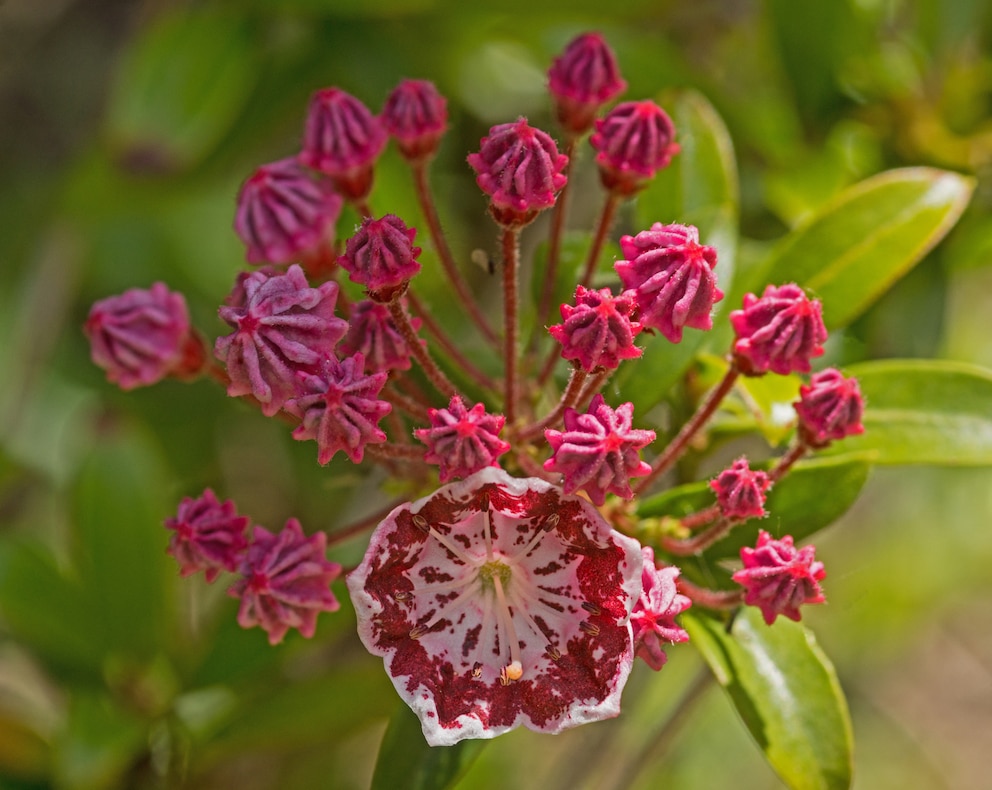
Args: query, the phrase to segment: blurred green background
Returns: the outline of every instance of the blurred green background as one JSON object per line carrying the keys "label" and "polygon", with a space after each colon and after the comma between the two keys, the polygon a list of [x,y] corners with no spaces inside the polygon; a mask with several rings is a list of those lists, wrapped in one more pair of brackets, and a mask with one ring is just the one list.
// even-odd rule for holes
{"label": "blurred green background", "polygon": [[[164,787],[251,788],[366,787],[386,720],[398,704],[378,661],[363,654],[350,611],[323,617],[316,640],[269,649],[262,631],[242,632],[234,622],[235,602],[197,579],[179,583],[160,523],[180,499],[209,485],[267,527],[297,515],[308,530],[331,529],[365,513],[379,480],[358,477],[346,462],[317,467],[314,449],[203,381],[120,393],[92,366],[80,327],[93,300],[159,279],[186,293],[195,322],[211,339],[224,331],[215,311],[242,265],[244,251],[231,229],[237,187],[257,164],[296,153],[309,93],[335,83],[377,108],[401,76],[432,79],[448,98],[452,124],[432,173],[441,212],[457,255],[495,246],[495,235],[464,159],[491,124],[526,115],[535,126],[553,129],[543,79],[551,59],[577,32],[600,29],[617,53],[631,98],[654,97],[672,87],[694,87],[723,115],[737,151],[741,191],[741,256],[756,255],[851,183],[888,168],[922,163],[978,176],[973,204],[949,238],[831,345],[830,362],[932,356],[992,366],[992,7],[986,0],[728,0],[473,4],[451,0],[255,0],[180,3],[173,0],[8,0],[0,4],[0,576],[0,788]],[[986,788],[992,742],[992,475],[978,469],[877,469],[857,506],[817,540],[830,604],[807,613],[849,696],[856,738],[856,788]],[[659,676],[639,664],[625,694],[623,718],[553,738],[519,730],[492,743],[466,777],[464,787],[780,787],[718,689],[710,687],[664,752],[647,748],[663,715],[694,676],[700,659],[688,648],[675,648]],[[417,217],[405,167],[392,149],[384,156],[371,202],[379,210]],[[589,168],[573,212],[574,222],[591,221],[600,200]],[[336,552],[347,565],[361,554],[360,540]],[[346,213],[338,230],[345,237],[357,218]],[[472,274],[477,291],[487,290],[482,270]],[[616,230],[631,232],[629,211]]]}

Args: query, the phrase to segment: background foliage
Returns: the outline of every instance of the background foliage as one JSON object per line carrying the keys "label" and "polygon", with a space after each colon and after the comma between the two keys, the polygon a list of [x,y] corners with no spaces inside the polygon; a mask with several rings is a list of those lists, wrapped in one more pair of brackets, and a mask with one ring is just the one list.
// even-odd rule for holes
{"label": "background foliage", "polygon": [[[90,363],[80,326],[93,299],[161,279],[187,294],[196,324],[215,335],[223,329],[214,312],[242,263],[243,251],[230,228],[237,185],[257,164],[295,152],[309,92],[336,83],[376,108],[401,76],[432,78],[449,98],[453,121],[433,177],[456,250],[493,249],[494,235],[463,159],[490,125],[525,113],[535,125],[551,128],[543,75],[551,58],[577,31],[601,29],[618,54],[631,97],[658,97],[684,125],[716,112],[728,126],[733,152],[707,139],[714,159],[739,163],[736,178],[671,171],[693,189],[654,191],[621,216],[617,229],[628,232],[658,219],[709,222],[715,233],[738,224],[707,196],[740,192],[737,261],[722,252],[718,274],[771,257],[780,271],[807,265],[828,246],[855,247],[871,234],[881,192],[838,226],[776,247],[777,240],[838,200],[844,189],[893,166],[929,166],[978,177],[975,195],[952,235],[868,309],[827,301],[828,322],[851,325],[833,336],[827,361],[861,375],[869,403],[902,410],[910,401],[947,414],[934,424],[933,456],[897,446],[889,463],[921,460],[942,466],[876,468],[854,508],[817,540],[830,604],[807,613],[848,694],[856,744],[855,787],[979,788],[985,784],[992,704],[992,529],[992,479],[979,452],[990,426],[982,392],[954,390],[959,404],[931,385],[933,364],[899,363],[900,387],[887,386],[894,373],[867,360],[937,356],[947,372],[992,364],[992,7],[982,0],[703,0],[691,4],[637,0],[608,8],[585,0],[554,6],[506,0],[497,6],[442,0],[255,0],[202,2],[99,0],[8,0],[0,8],[0,365],[0,786],[14,788],[157,787],[161,775],[186,776],[195,787],[368,787],[387,720],[399,705],[380,666],[358,644],[350,611],[324,617],[313,643],[295,638],[273,651],[261,631],[244,632],[234,624],[234,601],[198,582],[179,584],[160,523],[180,498],[211,485],[268,527],[296,515],[309,530],[345,524],[365,512],[372,487],[343,462],[317,467],[312,448],[204,382],[120,393]],[[715,686],[697,687],[698,653],[676,647],[660,676],[638,665],[625,694],[623,718],[553,738],[515,731],[485,748],[464,779],[464,787],[581,786],[775,787],[778,781]],[[372,203],[405,216],[417,216],[402,163],[391,151],[382,162]],[[672,737],[659,740],[658,724],[684,693],[700,700]],[[865,466],[854,459],[834,463],[838,497],[858,488]],[[575,203],[573,223],[590,225],[599,202],[588,171],[589,200]],[[720,634],[702,617],[692,619],[693,639],[713,648]],[[623,383],[625,398],[653,397],[637,379]],[[859,265],[885,271],[884,244]],[[363,549],[358,541],[335,558],[353,563]],[[397,716],[386,738],[411,729]],[[486,273],[473,273],[477,292],[486,293]]]}

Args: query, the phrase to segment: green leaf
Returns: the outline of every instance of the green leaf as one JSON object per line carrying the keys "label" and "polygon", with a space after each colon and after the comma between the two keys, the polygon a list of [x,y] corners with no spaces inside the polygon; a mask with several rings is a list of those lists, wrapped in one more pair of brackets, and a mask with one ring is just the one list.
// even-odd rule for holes
{"label": "green leaf", "polygon": [[805,226],[788,235],[773,253],[772,258],[758,273],[763,275],[757,283],[753,277],[746,287],[762,291],[765,283],[795,282],[811,290],[823,301],[824,320],[829,330],[844,327],[863,312],[934,247],[958,220],[969,201],[975,180],[950,172],[921,167],[889,171],[870,178],[844,191]]}
{"label": "green leaf", "polygon": [[853,739],[846,701],[832,665],[818,646],[812,633],[799,624],[780,617],[772,627],[766,626],[757,608],[745,606],[734,620],[732,632],[728,634],[723,621],[694,611],[684,615],[684,625],[753,737],[774,769],[788,786],[797,790],[840,790],[851,785]]}
{"label": "green leaf", "polygon": [[836,442],[831,448],[831,452],[874,451],[879,464],[932,464],[952,466],[992,466],[992,371],[962,363],[932,360],[885,360],[852,365],[844,371],[858,379],[866,404],[863,421],[865,433]]}
{"label": "green leaf", "polygon": [[481,740],[465,740],[449,747],[433,747],[426,744],[418,717],[405,705],[400,705],[391,719],[383,738],[371,786],[373,790],[391,790],[397,787],[403,787],[412,790],[440,790],[454,786],[480,754],[487,741]]}

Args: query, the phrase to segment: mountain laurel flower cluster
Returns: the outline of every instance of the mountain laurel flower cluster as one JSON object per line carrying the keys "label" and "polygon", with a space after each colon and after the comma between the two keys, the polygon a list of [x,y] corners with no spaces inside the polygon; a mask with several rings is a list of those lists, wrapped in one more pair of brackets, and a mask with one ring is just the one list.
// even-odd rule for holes
{"label": "mountain laurel flower cluster", "polygon": [[[250,408],[288,423],[296,440],[316,443],[318,464],[351,461],[389,504],[356,524],[307,534],[291,515],[278,533],[257,525],[208,489],[165,521],[181,576],[203,571],[209,583],[228,573],[241,627],[260,627],[276,645],[292,630],[313,638],[322,613],[339,609],[332,589],[343,569],[332,557],[346,538],[369,535],[364,557],[346,579],[363,645],[382,660],[397,692],[417,715],[428,743],[448,746],[466,738],[491,738],[519,725],[550,733],[619,714],[621,695],[636,656],[660,671],[672,646],[690,639],[680,617],[724,619],[741,604],[759,607],[765,620],[800,619],[803,606],[822,602],[824,571],[811,546],[796,548],[792,536],[760,531],[756,545],[740,549],[741,570],[725,569],[726,546],[707,554],[733,530],[774,512],[774,491],[805,456],[862,430],[863,401],[857,382],[833,368],[812,372],[827,337],[820,304],[795,283],[771,284],[728,311],[731,342],[708,357],[709,393],[687,386],[679,409],[642,409],[640,392],[625,389],[652,354],[688,339],[706,349],[720,300],[718,250],[711,233],[669,216],[619,238],[620,260],[599,265],[619,202],[644,189],[679,155],[678,132],[667,112],[648,98],[608,106],[626,89],[616,57],[599,33],[585,33],[569,44],[548,71],[549,111],[560,125],[545,132],[522,117],[494,125],[467,159],[499,238],[491,273],[501,281],[500,312],[476,298],[467,251],[452,252],[430,186],[429,167],[448,127],[447,101],[430,81],[404,79],[389,96],[379,117],[357,98],[334,86],[313,93],[298,151],[251,173],[237,196],[233,225],[253,269],[239,275],[216,314],[231,330],[214,341],[212,360],[189,318],[185,298],[162,283],[99,300],[84,324],[94,360],[121,389],[204,375]],[[693,470],[708,444],[707,427],[726,401],[740,413],[740,386],[763,375],[804,377],[794,408],[797,426],[788,448],[768,447],[757,469],[743,456],[688,498],[665,489]],[[574,167],[600,169],[602,212],[590,236],[585,266],[575,280],[561,281],[559,261]],[[391,138],[410,172],[423,234],[374,198],[375,164]],[[522,266],[520,238],[523,232],[548,236],[547,257]],[[339,238],[338,218],[344,205],[362,217],[349,238]],[[420,281],[443,284],[451,303],[433,306]],[[536,270],[541,302],[531,305],[520,273]],[[573,294],[554,324],[555,293]],[[530,223],[549,209],[549,229]]]}

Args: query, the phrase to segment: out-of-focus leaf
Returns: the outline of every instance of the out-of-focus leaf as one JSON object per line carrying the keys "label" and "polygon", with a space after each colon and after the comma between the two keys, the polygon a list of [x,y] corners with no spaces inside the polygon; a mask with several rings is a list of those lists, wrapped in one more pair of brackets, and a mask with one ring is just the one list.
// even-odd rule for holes
{"label": "out-of-focus leaf", "polygon": [[22,779],[41,778],[47,773],[49,760],[49,747],[46,741],[28,724],[7,711],[0,710],[0,787],[3,787],[3,777],[17,777]]}
{"label": "out-of-focus leaf", "polygon": [[766,626],[757,608],[745,607],[736,617],[730,635],[721,620],[694,611],[684,615],[684,623],[693,643],[700,651],[768,761],[787,785],[795,790],[842,790],[851,784],[853,739],[846,701],[832,665],[818,646],[812,633],[799,624],[780,617],[772,627]]}
{"label": "out-of-focus leaf", "polygon": [[403,787],[412,790],[441,790],[455,786],[481,752],[487,741],[479,740],[465,740],[449,747],[431,747],[425,741],[419,720],[406,705],[399,705],[391,719],[383,738],[372,781],[372,790],[390,790],[397,787]]}
{"label": "out-of-focus leaf", "polygon": [[876,453],[876,461],[881,464],[935,464],[951,466],[992,466],[992,372],[976,366],[955,362],[931,360],[885,360],[849,366],[844,372],[857,378],[865,399],[864,434],[835,443],[830,451],[841,452],[868,450]]}

